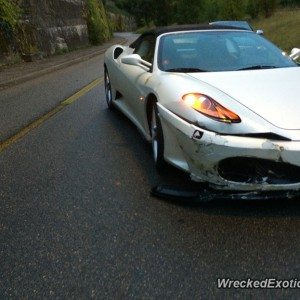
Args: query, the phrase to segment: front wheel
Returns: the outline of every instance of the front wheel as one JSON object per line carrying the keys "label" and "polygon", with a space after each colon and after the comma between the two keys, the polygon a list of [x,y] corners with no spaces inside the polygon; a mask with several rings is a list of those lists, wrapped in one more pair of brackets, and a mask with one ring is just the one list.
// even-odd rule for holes
{"label": "front wheel", "polygon": [[162,128],[160,120],[158,114],[156,103],[153,104],[151,115],[150,128],[152,140],[152,147],[153,157],[155,164],[156,168],[159,170],[163,169],[166,165],[166,163],[164,159],[164,141]]}
{"label": "front wheel", "polygon": [[107,105],[109,109],[113,109],[113,97],[111,84],[109,76],[107,69],[105,69],[104,73],[104,77],[105,93]]}

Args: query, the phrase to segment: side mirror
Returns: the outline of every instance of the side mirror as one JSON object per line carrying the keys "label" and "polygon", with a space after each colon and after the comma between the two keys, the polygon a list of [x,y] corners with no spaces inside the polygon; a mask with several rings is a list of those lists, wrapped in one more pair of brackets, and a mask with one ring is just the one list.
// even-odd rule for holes
{"label": "side mirror", "polygon": [[125,64],[137,66],[142,67],[144,70],[149,71],[152,66],[152,64],[144,60],[139,56],[141,55],[135,54],[131,54],[126,56],[125,56],[121,58],[121,62]]}
{"label": "side mirror", "polygon": [[290,57],[294,60],[297,60],[300,56],[300,49],[298,48],[293,48],[291,51]]}
{"label": "side mirror", "polygon": [[259,35],[263,35],[264,33],[264,31],[260,29],[259,29],[255,32]]}

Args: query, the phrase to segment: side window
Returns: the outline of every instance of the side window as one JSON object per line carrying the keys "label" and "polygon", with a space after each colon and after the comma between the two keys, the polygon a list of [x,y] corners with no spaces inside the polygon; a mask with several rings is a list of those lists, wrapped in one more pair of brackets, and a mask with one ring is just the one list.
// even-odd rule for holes
{"label": "side window", "polygon": [[139,54],[141,57],[143,59],[153,64],[155,45],[155,37],[152,35],[148,35],[143,38],[140,41],[137,45],[134,51],[135,54]]}
{"label": "side window", "polygon": [[141,38],[140,36],[139,38],[134,41],[134,42],[129,45],[130,48],[135,49],[136,49],[139,44],[140,44]]}

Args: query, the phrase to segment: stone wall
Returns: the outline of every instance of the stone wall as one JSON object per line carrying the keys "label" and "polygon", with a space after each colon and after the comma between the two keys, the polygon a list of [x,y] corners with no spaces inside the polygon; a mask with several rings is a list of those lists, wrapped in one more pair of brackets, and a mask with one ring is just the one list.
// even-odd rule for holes
{"label": "stone wall", "polygon": [[[23,35],[26,35],[28,40],[28,32],[30,32],[29,42],[36,45],[31,46],[32,51],[36,50],[44,55],[50,55],[60,51],[74,48],[88,44],[88,35],[86,21],[84,17],[85,9],[84,1],[78,0],[22,0],[21,8],[23,8],[24,14],[22,22],[24,31]],[[28,45],[25,45],[23,53],[29,50]]]}
{"label": "stone wall", "polygon": [[[10,35],[4,35],[0,25],[0,65],[8,63],[15,57],[19,56],[26,61],[30,61],[57,53],[65,52],[72,49],[85,46],[89,44],[89,40],[87,24],[87,8],[86,4],[87,0],[13,0],[22,10],[21,18],[18,23],[14,31],[11,30]],[[120,14],[107,13],[113,30],[118,31],[134,31],[136,28],[134,18]]]}

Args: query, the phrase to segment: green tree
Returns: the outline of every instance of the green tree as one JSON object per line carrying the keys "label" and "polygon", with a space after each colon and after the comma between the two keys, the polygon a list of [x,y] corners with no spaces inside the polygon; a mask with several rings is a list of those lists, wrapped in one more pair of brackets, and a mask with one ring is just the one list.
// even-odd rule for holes
{"label": "green tree", "polygon": [[253,19],[257,18],[260,12],[260,0],[248,0],[248,2],[246,8],[246,13],[250,15],[252,19]]}
{"label": "green tree", "polygon": [[21,12],[21,10],[13,1],[5,0],[0,0],[0,51],[3,52],[10,52],[12,46],[15,41],[14,35]]}
{"label": "green tree", "polygon": [[[116,4],[123,9],[135,16],[138,26],[147,25],[151,22],[153,22],[158,26],[171,24],[175,23],[182,24],[201,23],[218,19],[229,20],[239,20],[244,19],[247,14],[251,16],[251,18],[256,18],[261,11],[265,16],[269,16],[273,13],[277,6],[277,0],[168,0],[116,0]],[[300,0],[280,0],[283,2],[296,3],[300,1]]]}
{"label": "green tree", "polygon": [[223,0],[220,5],[220,11],[219,15],[220,19],[229,20],[238,20],[242,19],[245,15],[245,8],[244,4],[242,0]]}
{"label": "green tree", "polygon": [[21,9],[15,4],[14,5],[13,1],[5,0],[0,0],[0,22],[4,22],[8,25],[13,29],[14,29],[19,19],[20,13],[21,13]]}
{"label": "green tree", "polygon": [[204,6],[206,1],[202,0],[182,0],[174,2],[175,18],[176,23],[183,24],[188,24],[199,23],[203,22],[206,18]]}
{"label": "green tree", "polygon": [[211,21],[215,21],[218,17],[220,13],[220,2],[217,0],[206,0],[205,5],[204,3],[205,14],[206,16],[206,20]]}
{"label": "green tree", "polygon": [[129,13],[133,15],[135,19],[138,26],[150,25],[148,24],[155,19],[156,9],[154,4],[154,0],[116,0],[116,4],[120,9],[124,9],[125,10]]}
{"label": "green tree", "polygon": [[288,6],[293,7],[300,6],[300,0],[281,0],[280,3],[280,5],[284,6]]}
{"label": "green tree", "polygon": [[108,40],[112,36],[112,32],[106,13],[104,6],[101,0],[87,0],[87,13],[86,15],[88,31],[89,35],[89,39],[92,44],[96,45]]}
{"label": "green tree", "polygon": [[263,13],[266,18],[270,17],[274,12],[276,10],[278,3],[278,1],[276,0],[261,0],[261,8]]}
{"label": "green tree", "polygon": [[173,19],[174,5],[174,0],[173,2],[168,0],[153,0],[153,7],[155,7],[154,14],[154,16],[153,14],[155,24],[159,26],[164,26],[169,24],[173,22],[174,18]]}

